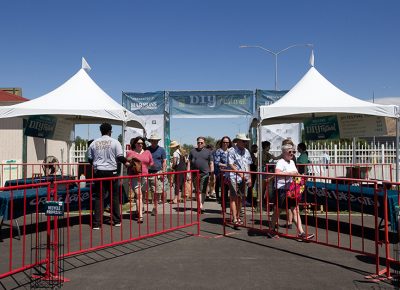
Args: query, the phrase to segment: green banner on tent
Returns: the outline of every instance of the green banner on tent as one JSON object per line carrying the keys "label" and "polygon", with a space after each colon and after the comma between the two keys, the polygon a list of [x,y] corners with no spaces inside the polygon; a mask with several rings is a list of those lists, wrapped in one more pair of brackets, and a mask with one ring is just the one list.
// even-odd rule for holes
{"label": "green banner on tent", "polygon": [[57,118],[53,117],[54,116],[42,115],[35,115],[37,116],[32,116],[28,119],[27,124],[23,133],[27,136],[37,137],[42,138],[50,139],[53,137],[55,130],[57,122]]}
{"label": "green banner on tent", "polygon": [[335,139],[339,139],[340,135],[337,117],[335,116],[328,116],[326,117],[321,117],[309,119],[304,121],[304,126],[305,136],[306,140],[312,140]]}

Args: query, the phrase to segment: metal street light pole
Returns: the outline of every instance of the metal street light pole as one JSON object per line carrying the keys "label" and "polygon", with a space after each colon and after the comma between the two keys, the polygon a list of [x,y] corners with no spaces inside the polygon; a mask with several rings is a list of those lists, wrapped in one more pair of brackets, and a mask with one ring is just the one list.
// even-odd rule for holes
{"label": "metal street light pole", "polygon": [[277,52],[270,50],[261,46],[257,46],[243,45],[239,46],[239,48],[258,48],[263,50],[275,56],[275,90],[278,90],[278,55],[290,49],[291,48],[301,46],[305,46],[313,48],[313,44],[295,44],[290,46],[289,46]]}

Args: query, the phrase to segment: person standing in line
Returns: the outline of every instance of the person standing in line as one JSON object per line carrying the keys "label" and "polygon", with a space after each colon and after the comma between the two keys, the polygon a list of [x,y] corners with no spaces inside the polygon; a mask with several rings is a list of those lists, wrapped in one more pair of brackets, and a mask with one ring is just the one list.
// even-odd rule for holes
{"label": "person standing in line", "polygon": [[250,148],[250,153],[252,161],[250,165],[251,177],[251,186],[248,187],[247,196],[247,197],[246,201],[250,204],[253,209],[257,206],[257,195],[254,196],[253,191],[257,181],[257,173],[253,173],[258,171],[258,145],[254,144],[252,144]]}
{"label": "person standing in line", "polygon": [[243,133],[236,134],[236,145],[228,150],[228,170],[232,170],[232,172],[227,172],[226,176],[229,180],[230,204],[234,227],[236,228],[240,225],[243,225],[243,222],[240,217],[240,209],[242,204],[242,200],[246,199],[247,188],[251,186],[251,177],[249,173],[252,160],[250,153],[246,148],[247,143],[250,139]]}
{"label": "person standing in line", "polygon": [[[208,186],[206,194],[206,199],[216,200],[215,183],[215,171],[214,174],[210,174],[209,179]],[[209,151],[210,150],[213,157],[213,159],[215,155],[215,151],[214,148],[212,144],[207,144],[206,147]]]}
{"label": "person standing in line", "polygon": [[293,161],[293,156],[295,151],[293,146],[290,144],[286,144],[282,146],[282,158],[277,162],[275,170],[276,175],[276,186],[278,194],[278,200],[273,215],[271,223],[273,227],[273,229],[269,234],[270,237],[278,237],[276,230],[280,213],[280,211],[288,209],[289,212],[292,212],[293,220],[296,225],[297,231],[297,237],[300,239],[312,239],[314,236],[314,234],[306,234],[303,229],[298,205],[296,201],[287,197],[287,191],[288,191],[293,178],[293,177],[289,175],[298,175],[298,171]]}
{"label": "person standing in line", "polygon": [[161,174],[166,171],[166,164],[167,166],[166,157],[166,153],[164,148],[158,145],[158,142],[162,139],[156,133],[151,135],[148,139],[151,145],[148,149],[152,156],[154,164],[148,168],[150,174],[158,174],[158,177],[149,177],[149,198],[152,198],[154,206],[152,213],[154,216],[157,212],[157,205],[158,201],[164,201],[165,199],[163,185],[163,183],[165,176]]}
{"label": "person standing in line", "polygon": [[[94,178],[118,177],[117,168],[117,162],[120,162],[128,167],[130,164],[124,156],[121,144],[115,139],[111,138],[112,128],[111,124],[107,123],[103,123],[100,127],[101,137],[95,140],[90,144],[88,152],[88,160],[94,169]],[[93,192],[95,202],[94,215],[92,226],[94,230],[98,230],[102,225],[102,219],[104,208],[104,200],[109,197],[112,204],[111,224],[118,227],[121,226],[120,204],[120,200],[118,192],[118,179],[112,179],[112,181],[95,181]],[[102,187],[103,191],[99,192]]]}
{"label": "person standing in line", "polygon": [[[173,153],[172,163],[171,167],[174,172],[179,172],[187,170],[187,162],[186,153],[184,149],[180,147],[180,144],[175,140],[170,143],[170,148]],[[181,202],[182,197],[185,193],[185,189],[188,190],[190,189],[185,188],[186,173],[174,173],[174,197],[171,201],[171,204],[175,204]],[[189,197],[191,198],[191,194]]]}
{"label": "person standing in line", "polygon": [[228,195],[229,187],[221,181],[221,175],[220,177],[221,170],[227,169],[228,165],[228,149],[232,147],[232,142],[229,136],[225,136],[221,138],[219,143],[221,147],[217,149],[214,154],[214,166],[216,179],[216,183],[215,188],[217,200],[222,204],[222,188],[223,186],[225,205],[228,203]]}
{"label": "person standing in line", "polygon": [[[126,156],[128,161],[134,160],[136,161],[140,161],[141,165],[141,172],[138,177],[132,179],[132,187],[136,195],[136,206],[138,215],[137,222],[139,223],[143,223],[143,198],[148,205],[148,198],[145,194],[144,198],[142,193],[146,193],[147,186],[146,181],[149,177],[141,177],[141,175],[147,175],[149,167],[153,166],[153,159],[151,154],[149,150],[146,150],[146,145],[145,141],[143,137],[138,136],[130,140],[131,150],[126,151]],[[129,175],[135,175],[131,170],[127,170]]]}
{"label": "person standing in line", "polygon": [[197,188],[197,174],[193,174],[192,182],[196,192],[200,191],[201,194],[196,198],[200,198],[200,209],[201,213],[204,213],[204,205],[207,188],[209,179],[209,175],[214,173],[213,157],[211,151],[205,148],[205,137],[197,137],[197,147],[191,150],[189,156],[188,170],[199,170],[199,179],[200,188]]}
{"label": "person standing in line", "polygon": [[308,174],[308,169],[306,164],[309,164],[310,162],[309,160],[307,148],[305,143],[302,142],[297,145],[297,150],[300,154],[296,161],[297,166],[299,174]]}

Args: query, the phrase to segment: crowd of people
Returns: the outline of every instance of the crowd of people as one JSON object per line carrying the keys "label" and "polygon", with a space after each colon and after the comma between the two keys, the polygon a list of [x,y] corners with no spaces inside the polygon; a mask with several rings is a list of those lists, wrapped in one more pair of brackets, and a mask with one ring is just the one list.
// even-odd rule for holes
{"label": "crowd of people", "polygon": [[[174,196],[169,203],[178,203],[191,198],[199,198],[200,212],[205,213],[204,203],[207,198],[220,202],[229,200],[230,211],[234,228],[244,224],[240,210],[246,201],[252,205],[257,202],[257,196],[252,193],[256,190],[257,174],[252,172],[258,172],[258,159],[260,155],[256,144],[249,146],[250,139],[244,134],[240,133],[233,140],[228,136],[224,136],[217,142],[215,151],[212,144],[206,144],[206,138],[201,136],[197,138],[197,145],[188,154],[177,141],[171,141],[170,146],[172,156],[170,164],[171,170],[175,172],[173,176]],[[165,196],[163,192],[165,175],[161,174],[167,172],[167,158],[165,149],[157,144],[162,139],[156,134],[152,134],[147,140],[151,145],[146,147],[146,140],[141,136],[131,139],[130,148],[124,157],[121,145],[117,140],[111,138],[112,126],[104,122],[100,127],[102,136],[91,143],[88,149],[88,161],[94,166],[94,178],[111,177],[117,176],[117,162],[126,165],[128,175],[138,176],[142,175],[155,174],[155,178],[132,178],[129,195],[129,200],[136,200],[137,216],[137,223],[143,223],[143,202],[151,200],[153,204],[152,215],[157,215],[157,202],[165,202]],[[294,221],[299,238],[310,239],[315,235],[305,233],[303,229],[297,202],[287,198],[286,192],[292,179],[286,175],[306,174],[309,161],[306,145],[302,143],[298,144],[297,149],[300,154],[296,160],[295,155],[295,146],[291,139],[287,139],[282,142],[282,154],[274,157],[270,152],[270,142],[266,141],[262,142],[261,158],[263,166],[262,171],[273,172],[277,175],[275,185],[277,193],[276,207],[272,218],[272,227],[271,236],[276,237],[276,231],[280,210],[288,209],[288,219],[287,224],[290,229]],[[110,194],[117,191],[117,179],[109,183],[104,183],[100,191],[100,182],[96,182],[94,191],[95,203],[93,229],[98,229],[102,226],[103,205],[102,201],[111,195],[110,205],[112,209],[111,222],[114,226],[120,226],[120,203],[118,194]],[[188,174],[189,170],[198,170],[198,174]],[[133,164],[139,163],[141,167],[139,171]],[[199,192],[199,196],[192,196],[192,192]],[[264,181],[262,189],[265,193],[266,186]]]}

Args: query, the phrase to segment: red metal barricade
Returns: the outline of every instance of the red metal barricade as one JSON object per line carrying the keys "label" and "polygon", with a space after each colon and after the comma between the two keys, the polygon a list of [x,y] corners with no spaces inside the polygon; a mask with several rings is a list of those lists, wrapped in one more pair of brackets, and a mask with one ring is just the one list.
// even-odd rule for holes
{"label": "red metal barricade", "polygon": [[[175,180],[184,180],[183,184],[174,184],[175,175],[179,174],[185,177],[189,175],[197,176],[199,171],[182,171],[165,173],[90,179],[59,180],[43,183],[33,183],[29,180],[23,180],[28,184],[0,188],[0,214],[3,219],[2,223],[0,248],[2,255],[0,266],[0,279],[5,277],[40,265],[44,270],[41,274],[44,279],[54,278],[58,281],[65,281],[60,274],[61,269],[60,262],[63,258],[73,255],[117,245],[149,237],[176,230],[196,226],[198,235],[200,230],[199,217],[200,213],[198,193],[185,178]],[[44,214],[46,201],[62,201],[64,206],[64,215],[59,217],[55,216],[49,217]],[[104,211],[97,229],[95,229],[94,216],[96,205],[100,205],[100,209]],[[182,192],[181,198],[177,199],[177,203],[167,202],[174,200],[175,193]],[[114,211],[118,211],[118,221],[113,222]],[[143,220],[138,217],[139,211],[143,213]],[[6,221],[10,226],[9,230],[5,229]],[[186,195],[187,191],[193,195]],[[134,192],[134,196],[129,193]]]}
{"label": "red metal barricade", "polygon": [[[297,164],[298,170],[304,169],[305,174],[313,176],[329,177],[334,178],[345,178],[362,179],[375,180],[379,183],[382,183],[382,181],[393,181],[393,175],[394,171],[393,164],[389,163],[373,163],[351,164],[344,163],[342,164],[334,163],[336,164],[325,164],[312,163],[308,164]],[[271,163],[272,164],[266,164],[266,172],[274,172],[275,164]]]}
{"label": "red metal barricade", "polygon": [[[373,257],[375,261],[376,268],[374,277],[385,274],[386,278],[390,276],[389,263],[395,261],[390,256],[390,245],[397,242],[397,217],[394,209],[398,204],[398,193],[392,193],[388,194],[387,190],[392,187],[376,180],[348,178],[336,178],[317,176],[293,176],[261,172],[237,172],[236,176],[247,174],[257,175],[256,181],[260,186],[256,185],[256,188],[262,188],[262,194],[257,195],[258,198],[239,202],[239,223],[234,221],[231,208],[228,215],[226,209],[223,210],[223,219],[224,235],[228,235],[226,226],[236,229],[242,227],[248,229],[250,234],[262,234],[274,238],[283,237],[316,243]],[[301,200],[288,201],[288,197],[277,189],[278,179],[291,180],[295,177],[301,177],[306,179],[304,192]],[[290,220],[290,213],[296,214],[297,209],[300,213],[300,219],[302,226],[298,226]],[[231,177],[231,190],[238,186],[238,180],[234,173]],[[277,223],[273,223],[273,215],[277,213],[280,206],[282,208]],[[381,270],[379,264],[386,260],[386,268]],[[221,184],[230,182],[221,175]],[[222,204],[225,205],[226,194],[222,194],[223,200]],[[305,236],[298,236],[304,230]],[[314,238],[306,239],[312,234]],[[296,209],[291,212],[290,208]],[[223,191],[228,189],[223,187]]]}

